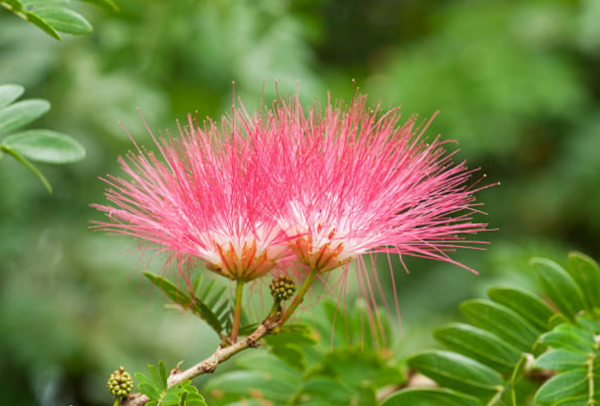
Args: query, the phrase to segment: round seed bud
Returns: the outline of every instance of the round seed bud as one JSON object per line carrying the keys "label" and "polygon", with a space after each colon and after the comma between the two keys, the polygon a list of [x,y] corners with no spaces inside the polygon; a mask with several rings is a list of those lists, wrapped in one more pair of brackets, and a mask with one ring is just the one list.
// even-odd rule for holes
{"label": "round seed bud", "polygon": [[113,372],[110,376],[108,380],[107,387],[110,393],[116,396],[126,396],[130,393],[133,388],[133,380],[129,373],[121,366],[119,369]]}
{"label": "round seed bud", "polygon": [[291,298],[294,294],[296,290],[296,287],[293,279],[287,276],[279,276],[272,281],[270,285],[270,290],[274,300],[278,302],[285,301]]}

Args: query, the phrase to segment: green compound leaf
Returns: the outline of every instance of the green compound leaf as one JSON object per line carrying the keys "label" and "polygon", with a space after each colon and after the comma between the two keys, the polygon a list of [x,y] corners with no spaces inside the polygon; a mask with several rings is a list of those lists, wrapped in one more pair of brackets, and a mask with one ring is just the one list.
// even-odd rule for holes
{"label": "green compound leaf", "polygon": [[20,97],[24,91],[24,87],[17,85],[10,84],[6,85],[0,85],[0,108],[4,107],[10,104]]}
{"label": "green compound leaf", "polygon": [[516,312],[529,322],[541,332],[547,331],[549,327],[549,320],[555,312],[537,296],[532,293],[520,288],[512,287],[494,287],[488,290],[488,295],[492,301],[507,307]]}
{"label": "green compound leaf", "polygon": [[600,308],[600,267],[593,259],[586,255],[578,252],[571,252],[569,255],[569,266],[567,269],[569,273],[581,289],[583,296],[588,308]]}
{"label": "green compound leaf", "polygon": [[190,383],[192,381],[183,381],[180,385],[185,392],[181,399],[181,406],[207,406],[203,396],[200,395],[196,387]]}
{"label": "green compound leaf", "polygon": [[92,4],[105,10],[109,12],[116,13],[118,13],[120,10],[118,6],[114,1],[110,0],[79,0],[86,3]]}
{"label": "green compound leaf", "polygon": [[485,300],[476,299],[463,302],[460,306],[461,312],[475,325],[495,335],[524,352],[529,352],[538,338],[538,331],[528,322],[517,313],[504,306]]}
{"label": "green compound leaf", "polygon": [[218,316],[217,317],[218,312],[213,311],[209,306],[197,297],[193,298],[188,294],[182,291],[173,284],[173,283],[166,279],[146,271],[144,275],[156,286],[164,292],[167,297],[185,309],[190,311],[204,320],[219,334],[223,333],[224,328]]}
{"label": "green compound leaf", "polygon": [[193,386],[189,380],[178,384],[168,388],[168,375],[164,363],[160,360],[158,369],[153,365],[149,364],[148,368],[150,372],[150,376],[143,373],[135,373],[136,377],[140,382],[138,387],[141,393],[145,394],[150,400],[147,405],[164,406],[206,406],[203,397],[198,393],[197,388]]}
{"label": "green compound leaf", "polygon": [[479,406],[481,405],[477,399],[448,389],[407,389],[392,395],[383,402],[380,406],[469,406]]}
{"label": "green compound leaf", "polygon": [[80,14],[70,9],[62,7],[44,7],[44,8],[35,8],[35,14],[42,19],[57,31],[77,35],[90,34],[93,30],[91,24]]}
{"label": "green compound leaf", "polygon": [[53,164],[64,164],[76,162],[84,159],[86,154],[85,150],[81,144],[71,137],[60,133],[48,130],[31,130],[19,133],[6,137],[1,144],[6,146],[17,152],[26,158],[36,161]]}
{"label": "green compound leaf", "polygon": [[572,320],[574,320],[576,314],[585,308],[583,301],[583,297],[580,288],[566,270],[552,260],[540,258],[533,258],[530,263],[540,279],[546,293],[559,310],[566,316]]}
{"label": "green compound leaf", "polygon": [[24,126],[35,120],[50,110],[50,103],[44,100],[32,99],[19,102],[3,108],[0,111],[0,135],[8,133]]}
{"label": "green compound leaf", "polygon": [[503,380],[499,373],[484,365],[478,362],[459,354],[445,351],[425,351],[424,352],[413,357],[408,360],[409,366],[418,370],[441,385],[450,389],[457,390],[478,397],[490,397],[503,388]]}
{"label": "green compound leaf", "polygon": [[584,368],[587,364],[588,356],[563,349],[558,349],[542,354],[535,362],[535,368],[540,369],[554,371],[566,371],[578,368]]}
{"label": "green compound leaf", "polygon": [[450,349],[474,359],[500,372],[511,372],[518,362],[521,357],[521,351],[496,336],[484,330],[465,324],[456,323],[445,326],[436,330],[434,335],[438,342]]}
{"label": "green compound leaf", "polygon": [[23,11],[23,13],[27,19],[27,21],[33,24],[45,32],[52,37],[58,40],[61,40],[61,36],[58,33],[56,29],[55,29],[47,22],[44,19],[32,12],[27,11]]}
{"label": "green compound leaf", "polygon": [[539,390],[535,396],[535,401],[541,403],[552,403],[567,399],[567,398],[583,394],[587,389],[588,383],[587,370],[581,367],[580,369],[572,370],[556,376],[547,381]]}

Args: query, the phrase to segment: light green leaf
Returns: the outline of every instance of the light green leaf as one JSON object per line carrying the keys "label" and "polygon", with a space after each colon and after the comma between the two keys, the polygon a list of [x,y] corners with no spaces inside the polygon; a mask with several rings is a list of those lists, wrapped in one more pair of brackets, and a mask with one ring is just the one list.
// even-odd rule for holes
{"label": "light green leaf", "polygon": [[326,399],[334,404],[343,405],[353,404],[351,401],[356,392],[354,389],[345,385],[339,380],[327,377],[316,376],[308,380],[303,387],[303,393],[314,396],[318,399]]}
{"label": "light green leaf", "polygon": [[302,380],[302,373],[290,367],[282,360],[263,351],[246,352],[242,357],[236,359],[236,365],[242,369],[259,371],[268,374],[275,374],[285,380],[292,382],[296,382]]}
{"label": "light green leaf", "polygon": [[196,387],[188,380],[181,383],[180,385],[186,392],[182,398],[181,406],[207,406],[205,402],[204,397],[200,395]]}
{"label": "light green leaf", "polygon": [[80,0],[80,1],[92,4],[97,6],[107,11],[115,13],[119,12],[120,10],[117,4],[112,0]]}
{"label": "light green leaf", "polygon": [[569,266],[567,270],[579,286],[583,294],[584,299],[590,308],[593,307],[600,307],[600,267],[593,259],[586,255],[578,252],[571,252],[569,255]]}
{"label": "light green leaf", "polygon": [[27,11],[23,11],[23,13],[26,17],[28,22],[32,23],[45,32],[49,35],[58,40],[61,40],[61,36],[58,33],[56,29],[55,29],[47,22],[39,16],[32,12]]}
{"label": "light green leaf", "polygon": [[53,164],[64,164],[76,162],[82,160],[85,156],[85,150],[81,144],[71,137],[60,133],[48,130],[31,130],[11,135],[6,137],[1,144],[9,147],[23,156],[27,158],[35,161]]}
{"label": "light green leaf", "polygon": [[52,187],[49,182],[39,169],[26,159],[17,152],[13,150],[9,147],[4,145],[0,145],[0,150],[12,156],[23,165],[28,169],[39,179],[50,194],[52,194]]}
{"label": "light green leaf", "polygon": [[504,306],[485,300],[476,299],[464,302],[460,306],[461,312],[475,325],[496,335],[500,338],[524,352],[529,352],[538,338],[538,331],[528,322],[515,312]]}
{"label": "light green leaf", "polygon": [[585,393],[588,385],[587,370],[583,368],[580,369],[572,370],[556,376],[545,382],[535,395],[535,402],[542,403],[552,403]]}
{"label": "light green leaf", "polygon": [[559,310],[572,320],[574,320],[576,314],[585,308],[582,297],[581,290],[567,271],[555,262],[548,259],[540,258],[533,258],[530,263],[538,275],[544,288],[546,293]]}
{"label": "light green leaf", "polygon": [[93,29],[90,23],[82,16],[78,13],[70,9],[61,7],[46,7],[35,9],[35,13],[55,29],[60,32],[78,35],[91,33]]}
{"label": "light green leaf", "polygon": [[555,403],[551,406],[591,406],[589,402],[589,396],[587,395],[582,395],[584,396],[580,396],[568,398]]}
{"label": "light green leaf", "polygon": [[497,372],[486,366],[462,355],[450,352],[433,350],[421,353],[409,359],[408,364],[411,368],[415,368],[425,375],[437,382],[441,386],[467,393],[474,396],[489,397],[503,387],[503,381],[501,376]]}
{"label": "light green leaf", "polygon": [[11,105],[0,110],[0,135],[9,133],[28,124],[46,113],[50,108],[50,103],[44,100],[32,99],[19,102]]}
{"label": "light green leaf", "polygon": [[22,5],[20,1],[18,0],[3,0],[3,2],[9,5],[12,9],[12,11],[16,12],[20,12],[22,9]]}
{"label": "light green leaf", "polygon": [[396,393],[386,399],[380,406],[469,406],[480,406],[479,401],[475,398],[447,389],[407,389]]}
{"label": "light green leaf", "polygon": [[547,331],[549,326],[548,321],[555,312],[537,296],[532,293],[520,288],[512,287],[495,287],[488,290],[488,295],[492,301],[505,306],[516,312],[528,321],[541,332]]}
{"label": "light green leaf", "polygon": [[585,314],[577,318],[577,323],[585,330],[595,335],[600,334],[600,323],[596,320],[589,314]]}
{"label": "light green leaf", "polygon": [[24,91],[24,87],[17,85],[10,84],[6,85],[0,85],[0,108],[4,107],[10,104],[17,99],[22,95]]}
{"label": "light green leaf", "polygon": [[568,324],[560,325],[552,331],[545,334],[541,337],[540,342],[551,347],[556,349],[561,348],[571,351],[586,354],[593,352],[594,348],[594,340],[592,334],[584,330]]}
{"label": "light green leaf", "polygon": [[543,354],[535,361],[535,368],[554,371],[565,371],[585,367],[588,359],[587,355],[570,351],[563,349],[558,349],[556,350],[550,351]]}
{"label": "light green leaf", "polygon": [[521,357],[521,352],[511,345],[496,336],[486,331],[469,325],[456,323],[445,326],[435,331],[434,335],[438,342],[450,349],[474,359],[492,368],[501,372],[511,372]]}

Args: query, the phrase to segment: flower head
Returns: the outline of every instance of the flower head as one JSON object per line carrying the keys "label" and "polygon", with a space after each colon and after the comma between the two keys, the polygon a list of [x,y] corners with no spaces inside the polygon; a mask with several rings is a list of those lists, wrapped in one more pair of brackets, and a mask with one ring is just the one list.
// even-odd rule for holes
{"label": "flower head", "polygon": [[485,230],[486,224],[472,222],[471,215],[477,211],[474,193],[478,191],[471,180],[475,171],[466,169],[465,163],[452,163],[455,153],[448,153],[439,137],[429,141],[422,135],[428,125],[417,126],[414,117],[402,125],[398,108],[382,112],[378,106],[373,110],[366,108],[366,97],[358,96],[349,107],[329,103],[323,112],[317,107],[305,111],[300,103],[292,101],[278,104],[273,115],[273,131],[278,141],[265,144],[266,148],[276,147],[278,152],[266,151],[271,156],[269,173],[277,173],[277,181],[272,183],[273,188],[286,188],[286,202],[282,204],[278,223],[291,240],[290,247],[301,262],[311,269],[323,273],[344,265],[363,254],[381,252],[422,257],[455,263],[446,253],[460,247],[472,247],[478,241],[465,241],[465,236]]}
{"label": "flower head", "polygon": [[164,137],[155,141],[163,159],[136,146],[137,152],[128,154],[127,159],[120,158],[119,162],[127,175],[126,179],[109,175],[105,180],[111,187],[105,193],[112,205],[93,205],[98,209],[106,213],[110,221],[98,224],[100,228],[132,236],[151,243],[161,252],[165,252],[180,265],[200,259],[208,269],[231,279],[249,281],[264,275],[276,266],[277,262],[288,255],[287,238],[274,218],[266,213],[262,207],[272,190],[267,188],[263,174],[252,162],[253,153],[251,147],[260,133],[251,130],[258,125],[259,119],[237,117],[248,121],[237,123],[223,119],[220,128],[211,121],[202,128],[190,118],[188,128],[180,128],[180,137]]}

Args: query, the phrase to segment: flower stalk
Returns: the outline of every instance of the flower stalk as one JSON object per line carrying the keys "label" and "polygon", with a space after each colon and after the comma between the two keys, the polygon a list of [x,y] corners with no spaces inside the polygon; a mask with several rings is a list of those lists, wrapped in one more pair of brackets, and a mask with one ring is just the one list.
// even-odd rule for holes
{"label": "flower stalk", "polygon": [[236,286],[235,307],[234,316],[231,335],[231,342],[236,343],[238,335],[240,321],[241,317],[241,313],[243,294],[244,281],[240,279],[237,282]]}
{"label": "flower stalk", "polygon": [[319,273],[317,269],[311,269],[305,280],[293,300],[283,314],[279,320],[279,324],[280,326],[287,321],[292,314],[296,309],[303,301],[306,294],[316,278]]}

